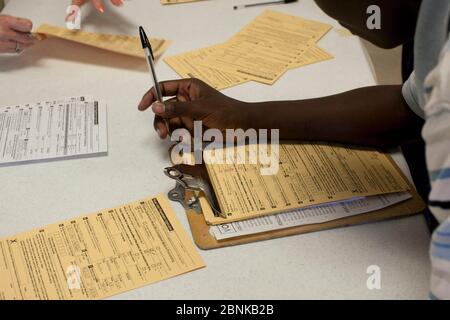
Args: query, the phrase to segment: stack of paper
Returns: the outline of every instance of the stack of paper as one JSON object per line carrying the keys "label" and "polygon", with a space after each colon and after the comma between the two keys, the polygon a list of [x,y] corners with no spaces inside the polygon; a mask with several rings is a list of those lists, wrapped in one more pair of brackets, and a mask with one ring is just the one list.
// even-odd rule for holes
{"label": "stack of paper", "polygon": [[292,16],[274,11],[269,10],[264,12],[225,43],[165,58],[166,63],[171,66],[182,78],[194,77],[202,80],[219,90],[251,80],[267,84],[273,84],[288,70],[333,58],[330,54],[315,44],[332,28],[327,24]]}
{"label": "stack of paper", "polygon": [[[327,144],[281,144],[278,151],[274,150],[270,161],[264,160],[264,165],[260,157],[262,150],[260,145],[231,147],[217,150],[212,149],[204,151],[205,164],[221,211],[226,218],[211,211],[205,198],[200,198],[205,219],[207,223],[214,226],[211,231],[218,239],[223,238],[307,224],[320,223],[353,215],[381,209],[410,198],[409,186],[386,154],[370,149],[362,150]],[[272,175],[263,175],[262,170],[270,165],[276,168]],[[249,159],[257,159],[257,163],[251,163]]]}
{"label": "stack of paper", "polygon": [[404,201],[413,197],[409,192],[399,192],[375,196],[363,197],[357,199],[308,207],[282,213],[239,221],[212,226],[209,230],[217,240],[221,240],[259,233],[283,229],[305,225],[323,223],[334,220],[383,209],[387,207]]}
{"label": "stack of paper", "polygon": [[105,155],[107,151],[107,109],[104,103],[90,97],[81,96],[62,99],[57,99],[23,105],[0,107],[0,165],[8,165],[42,160],[57,159],[82,156]]}

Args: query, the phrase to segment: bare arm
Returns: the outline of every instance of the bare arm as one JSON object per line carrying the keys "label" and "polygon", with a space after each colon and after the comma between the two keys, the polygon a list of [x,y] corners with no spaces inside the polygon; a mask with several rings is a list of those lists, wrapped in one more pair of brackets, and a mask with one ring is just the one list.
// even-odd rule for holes
{"label": "bare arm", "polygon": [[175,97],[162,104],[157,102],[153,88],[145,94],[139,106],[140,111],[146,110],[151,104],[155,117],[154,126],[161,138],[165,138],[168,133],[162,118],[168,119],[172,130],[183,126],[192,132],[193,121],[202,121],[204,128],[216,128],[221,130],[238,128],[247,129],[279,129],[281,140],[326,141],[360,145],[386,147],[399,145],[419,139],[423,120],[412,112],[402,97],[401,86],[377,86],[361,88],[331,96],[307,100],[251,103],[242,102],[225,96],[196,78],[163,82],[161,85],[164,96]]}
{"label": "bare arm", "polygon": [[338,94],[314,99],[291,101],[256,103],[249,105],[249,121],[253,123],[260,128],[280,128],[280,139],[287,140],[299,139],[314,141],[328,141],[362,145],[379,146],[388,146],[399,145],[419,139],[423,120],[413,113],[402,97],[401,86],[375,86],[361,88]]}

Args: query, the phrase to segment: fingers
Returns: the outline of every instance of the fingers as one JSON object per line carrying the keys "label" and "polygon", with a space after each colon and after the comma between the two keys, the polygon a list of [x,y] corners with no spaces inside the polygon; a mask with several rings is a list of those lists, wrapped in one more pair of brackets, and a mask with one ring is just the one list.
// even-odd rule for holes
{"label": "fingers", "polygon": [[154,127],[161,139],[165,139],[169,134],[165,121],[169,121],[170,129],[175,128],[184,127],[188,128],[194,120],[203,118],[206,113],[203,102],[197,101],[199,94],[191,94],[191,91],[200,91],[191,89],[201,89],[201,86],[192,86],[199,82],[195,79],[184,79],[161,82],[160,84],[161,92],[164,97],[176,97],[162,103],[157,101],[156,91],[154,87],[149,90],[143,97],[138,107],[142,112],[151,106],[155,114]]}
{"label": "fingers", "polygon": [[80,7],[85,4],[88,0],[72,0],[72,5],[75,5]]}
{"label": "fingers", "polygon": [[163,118],[159,116],[155,116],[154,122],[154,126],[155,130],[160,138],[160,139],[164,139],[168,136],[169,132],[168,132],[166,124]]}
{"label": "fingers", "polygon": [[[102,13],[106,12],[105,11],[104,5],[102,0],[91,0],[92,4],[95,8],[98,11]],[[72,5],[76,5],[80,7],[84,5],[88,0],[72,0]]]}
{"label": "fingers", "polygon": [[[154,123],[154,127],[160,139],[166,139],[169,135],[172,136],[176,131],[181,128],[186,129],[189,133],[193,132],[193,124],[192,120],[185,118],[173,118],[169,120],[161,118],[160,116],[155,116]],[[191,138],[190,134],[184,134],[180,137],[179,137],[179,131],[177,135],[182,141],[188,140]],[[170,133],[168,130],[167,125],[170,127]]]}
{"label": "fingers", "polygon": [[15,53],[16,51],[16,42],[12,41],[0,41],[0,53]]}
{"label": "fingers", "polygon": [[30,45],[34,44],[34,39],[27,34],[26,34],[12,30],[8,31],[7,31],[0,33],[0,40],[5,41],[12,41],[17,42],[23,45]]}
{"label": "fingers", "polygon": [[[180,123],[179,118],[170,119],[170,120],[162,118],[161,116],[155,115],[154,124],[154,126],[155,130],[160,138],[163,139],[170,135],[170,131],[172,131],[177,128],[181,126],[181,121]],[[176,98],[173,98],[168,101],[176,100]]]}
{"label": "fingers", "polygon": [[[18,42],[8,40],[6,41],[0,40],[0,53],[17,53],[16,49],[17,43]],[[21,44],[19,48],[22,50],[27,48],[31,46],[32,45]]]}
{"label": "fingers", "polygon": [[124,4],[123,0],[111,0],[111,3],[115,5],[115,6],[119,6],[119,7],[124,5]]}
{"label": "fingers", "polygon": [[176,130],[180,128],[187,128],[187,127],[183,122],[181,118],[164,119],[159,116],[155,116],[154,122],[154,126],[155,130],[160,138],[163,139],[170,135]]}
{"label": "fingers", "polygon": [[185,117],[193,119],[198,119],[202,118],[205,112],[199,102],[184,102],[176,100],[170,100],[163,103],[156,102],[152,105],[152,109],[155,114],[165,119],[169,119],[179,117]]}
{"label": "fingers", "polygon": [[[190,79],[183,79],[179,80],[176,80],[160,82],[160,86],[163,96],[175,96],[182,92],[187,92],[192,80]],[[157,100],[155,88],[153,87],[144,95],[138,107],[139,110],[143,111],[147,109]]]}
{"label": "fingers", "polygon": [[104,13],[105,11],[104,5],[102,0],[92,0],[92,4],[95,8],[95,9],[101,13]]}
{"label": "fingers", "polygon": [[[95,9],[101,13],[103,13],[105,12],[105,8],[102,0],[91,0],[92,4],[95,8]],[[88,1],[86,0],[72,0],[72,5],[76,5],[81,7],[83,5]],[[116,6],[123,6],[124,2],[123,0],[111,0],[111,3]]]}
{"label": "fingers", "polygon": [[[156,115],[155,114],[154,125],[155,130],[160,138],[163,139],[170,135],[176,130],[180,128],[184,128],[189,130],[193,129],[193,123],[192,119],[184,117],[175,117],[170,119],[166,119],[160,116]],[[177,98],[172,98],[165,102],[165,104],[177,101]]]}
{"label": "fingers", "polygon": [[27,19],[14,17],[9,17],[8,22],[10,30],[11,29],[19,32],[26,33],[31,32],[33,25],[31,21]]}
{"label": "fingers", "polygon": [[34,39],[28,35],[32,28],[32,23],[30,20],[26,19],[3,15],[2,14],[0,21],[0,43],[1,41],[0,52],[3,53],[13,53],[17,52],[16,48],[22,50],[34,44]]}
{"label": "fingers", "polygon": [[1,16],[0,36],[0,40],[5,41],[13,41],[18,42],[24,46],[27,45],[31,45],[34,43],[34,39],[27,34],[32,30],[32,23],[30,20],[26,19],[9,16]]}

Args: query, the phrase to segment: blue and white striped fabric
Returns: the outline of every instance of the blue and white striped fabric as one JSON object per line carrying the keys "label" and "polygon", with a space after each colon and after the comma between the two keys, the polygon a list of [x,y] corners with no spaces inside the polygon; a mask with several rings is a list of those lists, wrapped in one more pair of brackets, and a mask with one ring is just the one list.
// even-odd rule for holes
{"label": "blue and white striped fabric", "polygon": [[429,197],[429,208],[441,224],[432,236],[430,252],[432,266],[430,295],[430,299],[450,299],[450,39],[442,50],[438,64],[426,78],[424,85],[426,103],[424,109],[426,119],[422,134],[426,144],[426,158],[432,187]]}
{"label": "blue and white striped fabric", "polygon": [[432,266],[430,290],[430,299],[450,299],[450,220],[446,219],[434,233],[432,239],[430,253]]}
{"label": "blue and white striped fabric", "polygon": [[450,42],[448,38],[450,23],[450,0],[422,0],[416,30],[415,38],[414,59],[415,71],[403,86],[403,95],[410,108],[419,116],[425,119],[422,135],[426,144],[426,158],[431,184],[431,190],[428,201],[431,212],[435,215],[440,225],[433,234],[430,246],[430,253],[432,270],[430,292],[430,299],[450,299]]}

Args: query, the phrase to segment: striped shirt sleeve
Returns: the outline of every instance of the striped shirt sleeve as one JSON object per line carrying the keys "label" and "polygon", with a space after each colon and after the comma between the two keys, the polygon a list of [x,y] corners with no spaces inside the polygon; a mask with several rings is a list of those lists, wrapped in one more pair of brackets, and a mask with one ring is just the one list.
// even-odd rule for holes
{"label": "striped shirt sleeve", "polygon": [[416,85],[416,81],[415,72],[412,72],[410,76],[407,81],[403,84],[402,90],[402,94],[405,100],[410,108],[415,114],[424,119],[425,117],[424,111],[421,107],[418,100],[418,90]]}
{"label": "striped shirt sleeve", "polygon": [[426,103],[424,109],[426,119],[422,134],[426,144],[426,157],[431,183],[431,191],[429,195],[429,208],[441,224],[433,234],[430,251],[432,269],[430,293],[430,299],[450,299],[450,42],[449,40],[442,50],[438,65],[430,72],[425,81],[425,87]]}

